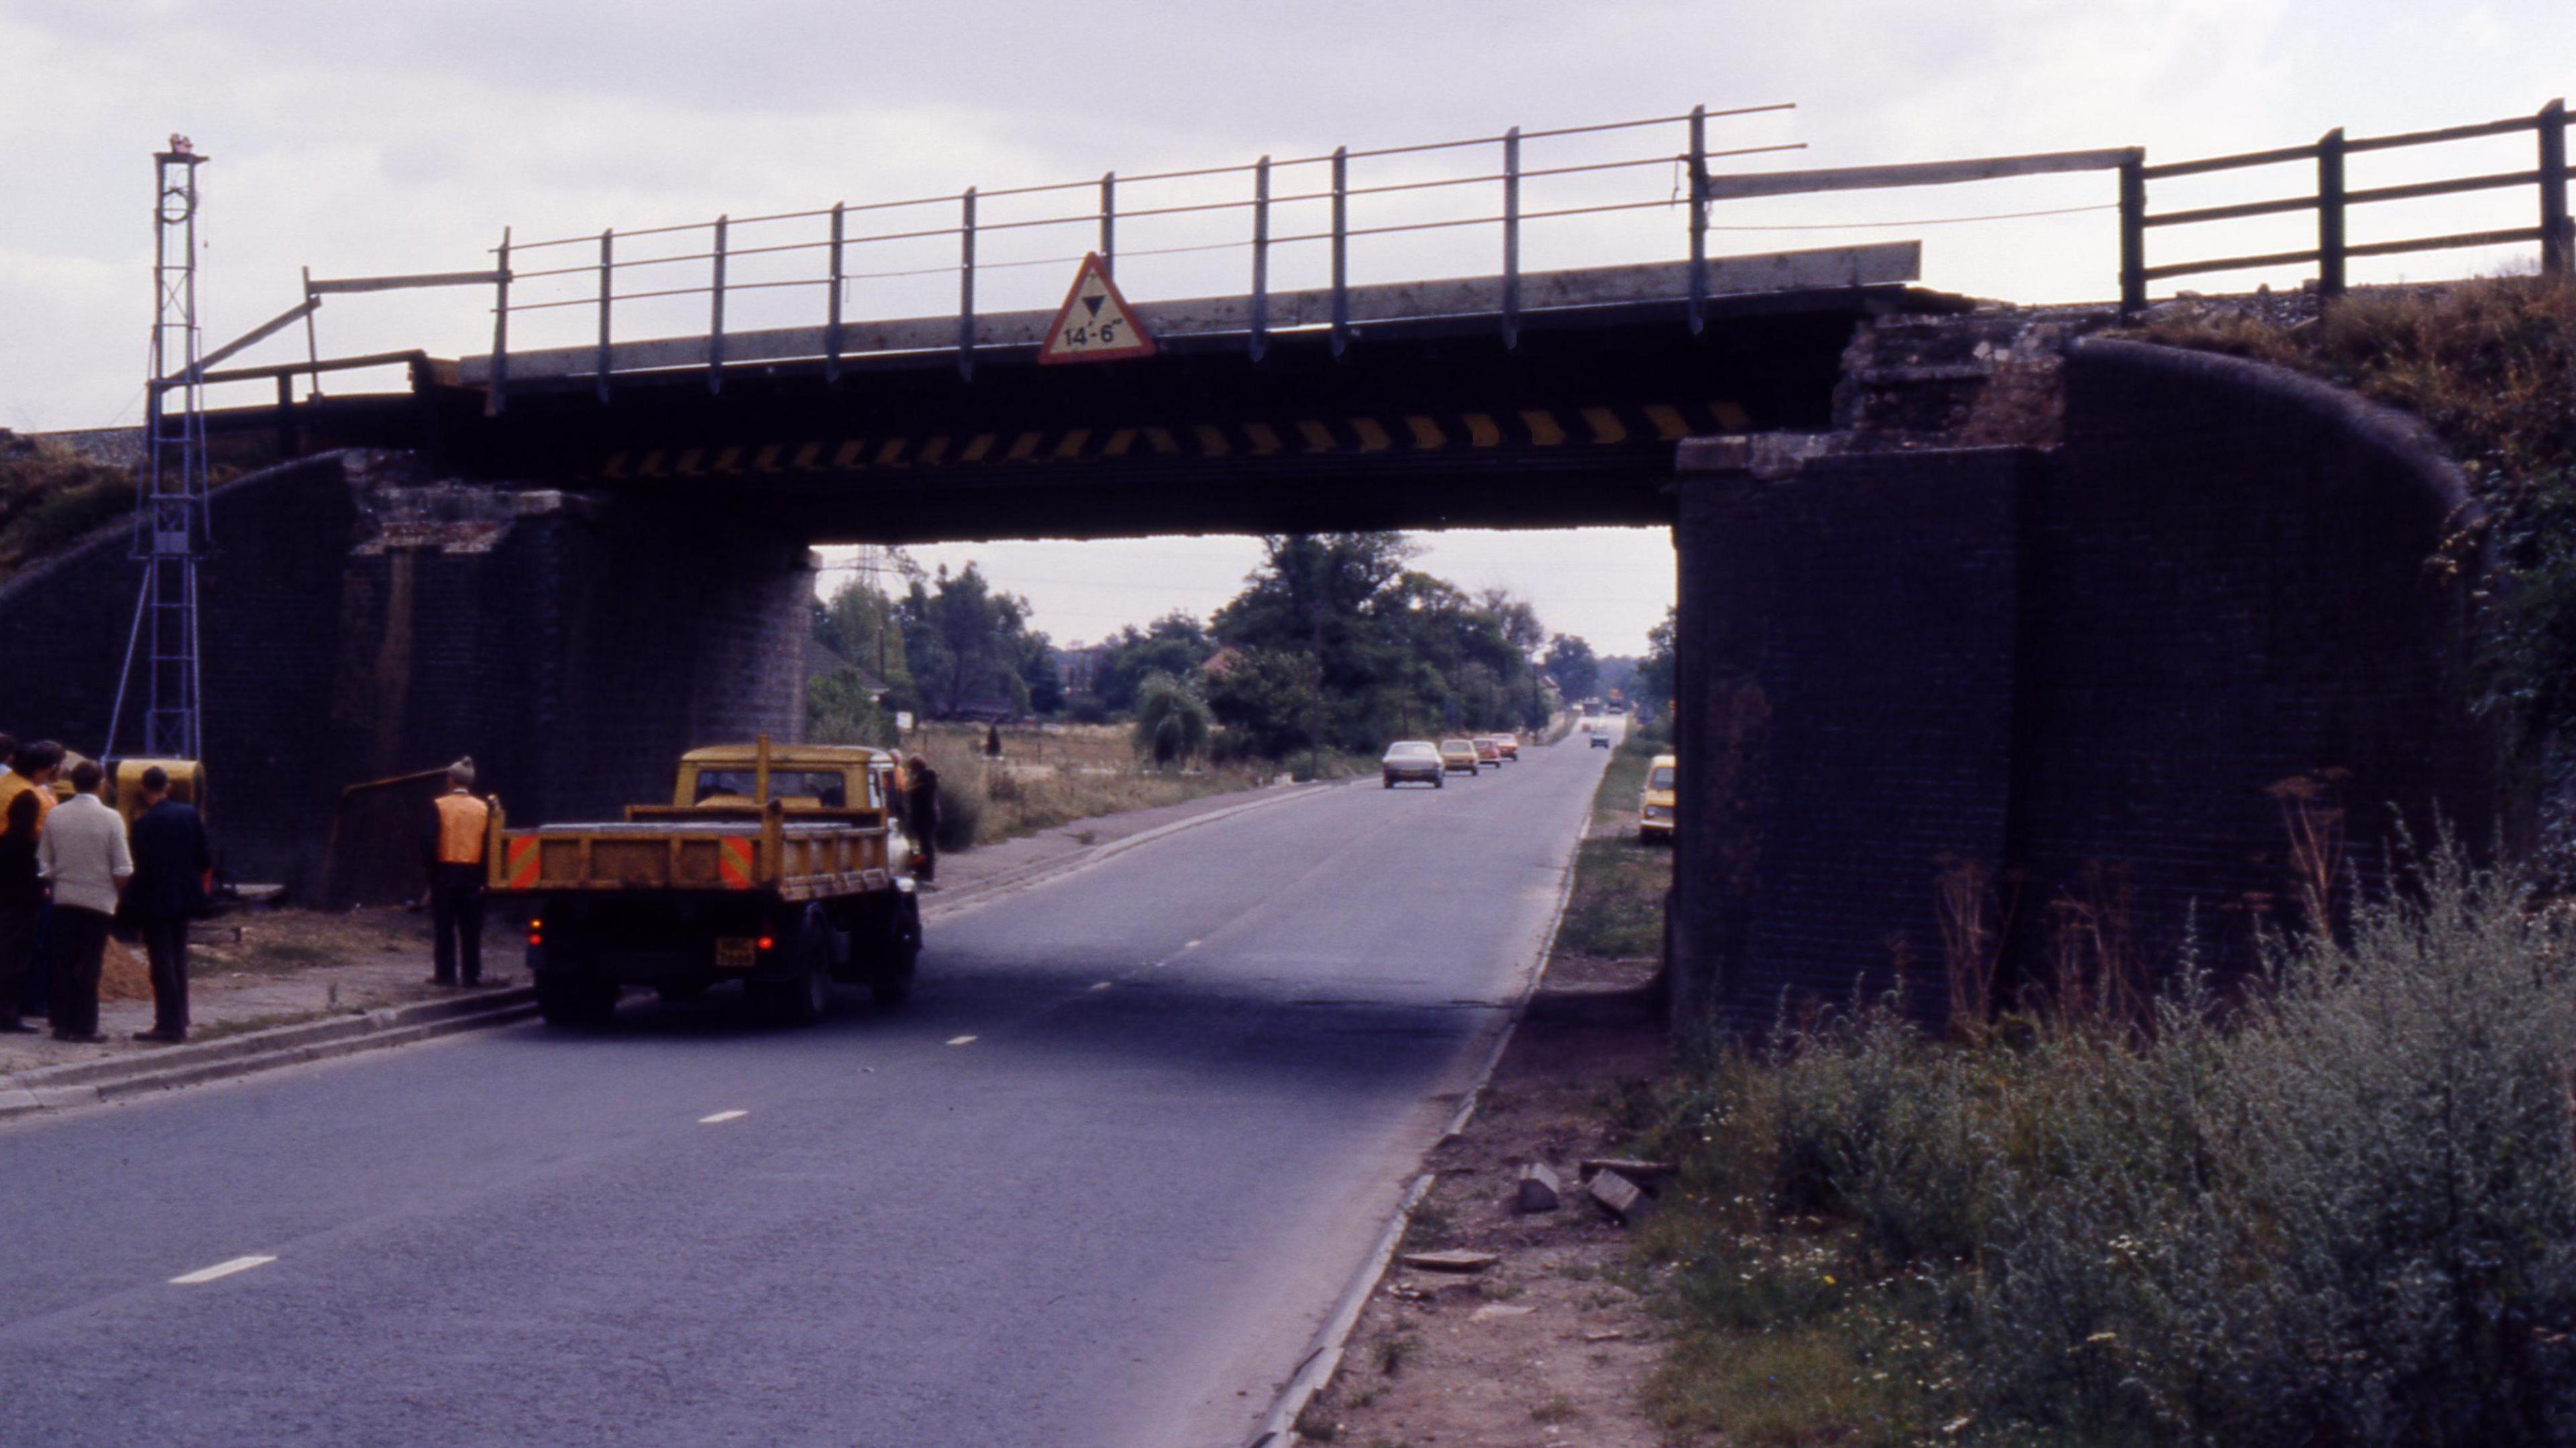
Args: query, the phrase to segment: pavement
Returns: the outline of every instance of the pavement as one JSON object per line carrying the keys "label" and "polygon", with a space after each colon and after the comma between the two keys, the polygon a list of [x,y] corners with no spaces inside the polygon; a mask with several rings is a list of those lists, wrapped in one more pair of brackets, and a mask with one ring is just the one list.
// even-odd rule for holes
{"label": "pavement", "polygon": [[1440,792],[1339,785],[1220,802],[1069,851],[1036,845],[968,891],[963,855],[944,860],[915,1001],[902,1011],[872,1011],[855,991],[818,1027],[771,1029],[728,991],[680,1005],[630,1000],[609,1033],[568,1037],[529,1023],[0,1124],[0,1358],[13,1366],[1,1437],[52,1444],[1241,1444],[1309,1346],[1492,1047],[1534,964],[1605,752],[1557,747]]}
{"label": "pavement", "polygon": [[[296,1023],[342,1017],[458,996],[460,991],[425,984],[432,969],[427,917],[399,910],[371,910],[321,919],[330,954],[320,961],[281,964],[263,956],[256,946],[263,931],[304,945],[316,936],[315,920],[298,912],[249,912],[220,918],[197,929],[190,981],[192,1040],[205,1041]],[[153,1025],[153,1005],[148,997],[101,1002],[99,1044],[55,1042],[47,1033],[0,1037],[0,1088],[13,1076],[77,1064],[130,1059],[140,1071],[171,1047],[132,1041],[132,1034]],[[485,993],[525,982],[515,935],[497,921],[487,935]],[[236,948],[234,935],[247,932],[254,943],[249,951]],[[235,969],[227,956],[240,956],[245,969]]]}

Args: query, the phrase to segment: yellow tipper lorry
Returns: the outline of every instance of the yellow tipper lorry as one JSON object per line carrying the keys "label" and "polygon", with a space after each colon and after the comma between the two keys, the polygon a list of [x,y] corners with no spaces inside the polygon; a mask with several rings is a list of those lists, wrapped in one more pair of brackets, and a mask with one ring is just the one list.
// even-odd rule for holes
{"label": "yellow tipper lorry", "polygon": [[827,1008],[835,982],[866,984],[880,1005],[897,1005],[909,996],[922,935],[893,753],[859,746],[771,747],[765,738],[755,745],[702,748],[683,755],[671,804],[628,806],[622,822],[511,829],[496,811],[488,866],[496,907],[526,925],[528,963],[542,1016],[556,1027],[595,1028],[608,1020],[624,985],[650,986],[667,999],[682,999],[733,979],[770,1015],[788,1022],[810,1022]]}

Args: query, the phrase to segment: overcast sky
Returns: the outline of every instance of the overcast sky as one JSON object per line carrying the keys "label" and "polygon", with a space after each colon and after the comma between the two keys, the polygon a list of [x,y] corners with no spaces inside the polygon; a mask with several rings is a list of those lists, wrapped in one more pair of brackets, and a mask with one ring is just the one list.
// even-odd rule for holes
{"label": "overcast sky", "polygon": [[[148,319],[150,156],[177,129],[215,159],[204,172],[204,321],[210,339],[231,337],[295,302],[299,266],[323,276],[474,269],[506,224],[522,240],[895,198],[1413,142],[1788,100],[1796,111],[1715,123],[1713,146],[1806,144],[1808,151],[1731,162],[1751,170],[2139,144],[2163,159],[2301,142],[2339,124],[2355,136],[2528,113],[2576,75],[2576,4],[2566,0],[1813,0],[1807,4],[1376,0],[1372,3],[761,0],[452,1],[0,0],[0,426],[34,431],[135,421]],[[1721,252],[1922,237],[1927,284],[2017,300],[2100,298],[2113,287],[2109,178],[2087,175],[1939,190],[1750,203],[1722,209]],[[948,546],[919,554],[931,563],[977,557],[1061,639],[1089,638],[1178,607],[1201,613],[1233,592],[1256,551],[1247,539],[1179,539],[1115,545]],[[1471,587],[1508,586],[1606,652],[1634,651],[1670,597],[1670,550],[1659,534],[1590,533],[1426,536],[1425,566]],[[326,353],[418,346],[448,356],[488,349],[487,296],[453,292],[334,299],[318,322]],[[1649,210],[1583,222],[1531,223],[1532,267],[1679,257],[1675,215]],[[1491,271],[1492,233],[1466,226],[1353,254],[1360,281]],[[1044,263],[997,275],[987,306],[1047,306],[1071,279],[1053,254],[1087,243],[1079,230],[996,235],[992,258]],[[1124,260],[1121,283],[1149,298],[1233,289],[1240,252]],[[2353,183],[2530,165],[2525,148],[2356,159]],[[2530,224],[2472,200],[2356,224],[2354,238]],[[1529,206],[1657,198],[1672,178],[1654,170],[1568,180]],[[1531,149],[1531,166],[1667,154],[1678,138],[1661,130]],[[852,293],[853,316],[936,311],[949,280],[892,278]],[[818,293],[786,288],[745,300],[734,325],[786,324]],[[2276,172],[2175,191],[2176,204],[2288,190],[2301,178]],[[2357,264],[2362,280],[2512,263],[2501,255]],[[530,319],[526,345],[579,340],[593,319],[573,307]],[[1177,222],[1122,229],[1121,250],[1209,239]],[[622,337],[690,330],[646,312],[620,318]],[[1353,180],[1417,178],[1435,161],[1406,159]],[[2223,239],[2251,251],[2298,242],[2250,231]],[[1962,225],[1946,219],[2032,210],[2063,214]],[[891,246],[885,270],[941,261]],[[1299,257],[1286,256],[1280,285],[1303,285]],[[1435,192],[1401,218],[1440,214]]]}

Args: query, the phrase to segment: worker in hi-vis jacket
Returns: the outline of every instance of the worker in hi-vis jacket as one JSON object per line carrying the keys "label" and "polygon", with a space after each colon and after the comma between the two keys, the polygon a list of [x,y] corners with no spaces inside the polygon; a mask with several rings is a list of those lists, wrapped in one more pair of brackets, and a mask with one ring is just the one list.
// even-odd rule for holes
{"label": "worker in hi-vis jacket", "polygon": [[480,983],[490,806],[472,793],[476,770],[470,756],[447,767],[447,791],[436,798],[424,845],[434,932],[434,971],[430,984],[475,986]]}

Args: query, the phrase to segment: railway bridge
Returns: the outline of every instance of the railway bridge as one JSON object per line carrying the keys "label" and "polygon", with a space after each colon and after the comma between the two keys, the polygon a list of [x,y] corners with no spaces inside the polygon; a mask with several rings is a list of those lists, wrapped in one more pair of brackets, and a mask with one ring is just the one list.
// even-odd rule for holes
{"label": "railway bridge", "polygon": [[[2188,920],[2220,963],[2243,963],[2289,885],[2284,808],[2335,810],[2357,860],[2395,824],[2492,832],[2504,798],[2492,739],[2469,717],[2459,676],[2476,567],[2428,568],[2473,506],[2458,472],[2408,424],[2272,369],[2098,337],[2118,311],[2013,312],[1922,289],[1919,242],[1711,256],[1710,209],[1729,197],[2108,171],[2144,225],[2139,153],[2108,150],[1837,171],[1721,176],[1696,112],[1679,156],[1688,198],[1522,211],[1521,133],[1501,137],[1501,215],[1503,267],[1488,275],[1363,285],[1350,278],[1352,152],[1247,167],[1253,196],[1164,209],[1250,215],[1250,289],[1127,302],[1152,355],[1048,366],[1057,310],[978,308],[1003,226],[1097,225],[1096,257],[1132,276],[1135,184],[1204,174],[1102,180],[1096,213],[1002,224],[968,191],[954,223],[854,237],[851,207],[620,236],[498,249],[489,271],[316,283],[247,347],[343,294],[420,284],[494,288],[494,345],[479,356],[393,354],[226,369],[230,348],[200,360],[201,382],[278,381],[282,405],[213,415],[216,437],[275,439],[289,459],[217,490],[207,597],[208,754],[246,854],[313,887],[337,788],[471,751],[519,818],[605,809],[651,788],[678,749],[714,738],[800,729],[813,544],[1615,524],[1671,528],[1679,561],[1681,815],[1669,951],[1678,1014],[1757,1028],[1796,998],[1900,987],[1929,1016],[1958,975],[2148,971],[2178,956]],[[0,585],[0,647],[112,662],[121,608],[66,560]],[[1522,224],[1660,207],[1681,212],[1685,259],[1523,270]],[[904,320],[845,316],[857,247],[927,239],[957,247],[958,304]],[[73,739],[103,731],[115,681],[70,670],[32,721]],[[293,378],[391,362],[409,368],[404,392],[291,401]],[[620,341],[617,318],[672,294],[708,308],[703,327]],[[820,281],[821,314],[743,327],[745,298]],[[1325,286],[1273,288],[1272,253],[1302,243],[1327,252]],[[530,347],[525,329],[542,308],[585,308],[597,336]],[[826,260],[820,278],[761,280],[746,269],[782,254]],[[637,268],[706,267],[705,286],[638,288]],[[1329,166],[1329,186],[1281,193],[1272,172]],[[1273,229],[1290,205],[1330,206],[1328,228]],[[806,239],[744,244],[754,223],[805,225]],[[2123,252],[2124,301],[2147,269]]]}

